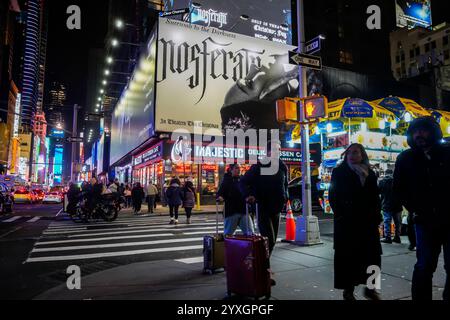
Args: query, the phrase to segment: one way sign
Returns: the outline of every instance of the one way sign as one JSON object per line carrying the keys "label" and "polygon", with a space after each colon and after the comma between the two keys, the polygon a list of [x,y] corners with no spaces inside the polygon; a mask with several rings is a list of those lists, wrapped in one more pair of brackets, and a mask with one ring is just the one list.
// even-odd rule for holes
{"label": "one way sign", "polygon": [[293,51],[289,51],[289,63],[292,64],[300,65],[306,67],[317,70],[321,70],[322,68],[322,62],[321,57],[310,55],[298,53]]}

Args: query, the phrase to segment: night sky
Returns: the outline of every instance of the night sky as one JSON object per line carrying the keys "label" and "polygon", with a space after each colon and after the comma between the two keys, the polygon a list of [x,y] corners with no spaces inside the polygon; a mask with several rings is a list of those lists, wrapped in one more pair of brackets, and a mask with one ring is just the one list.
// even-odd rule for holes
{"label": "night sky", "polygon": [[[48,0],[50,5],[49,10],[49,26],[47,56],[47,84],[51,81],[60,81],[66,84],[68,92],[68,97],[67,104],[71,105],[76,103],[83,106],[86,104],[86,99],[88,64],[88,57],[89,49],[94,48],[104,48],[105,39],[107,31],[108,13],[108,0]],[[78,5],[81,9],[81,19],[82,23],[81,30],[69,30],[66,26],[66,21],[69,16],[66,12],[68,5]]]}

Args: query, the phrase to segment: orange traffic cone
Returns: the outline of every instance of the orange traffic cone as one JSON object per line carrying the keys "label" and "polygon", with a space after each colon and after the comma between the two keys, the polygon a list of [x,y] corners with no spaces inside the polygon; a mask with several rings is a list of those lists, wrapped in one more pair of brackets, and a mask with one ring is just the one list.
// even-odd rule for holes
{"label": "orange traffic cone", "polygon": [[286,206],[286,237],[285,241],[293,241],[295,240],[296,232],[296,225],[291,206],[289,199]]}

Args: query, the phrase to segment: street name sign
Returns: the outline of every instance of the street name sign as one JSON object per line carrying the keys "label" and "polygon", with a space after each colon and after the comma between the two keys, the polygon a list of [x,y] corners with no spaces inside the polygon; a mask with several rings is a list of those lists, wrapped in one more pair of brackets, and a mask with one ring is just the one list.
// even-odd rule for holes
{"label": "street name sign", "polygon": [[171,10],[173,11],[160,12],[159,15],[161,17],[165,17],[177,15],[184,14],[188,14],[190,10],[188,9],[190,8],[183,8],[185,9]]}
{"label": "street name sign", "polygon": [[289,51],[289,62],[290,64],[294,64],[306,67],[317,70],[321,70],[322,68],[322,62],[321,58],[322,57],[305,54],[299,53],[293,51]]}

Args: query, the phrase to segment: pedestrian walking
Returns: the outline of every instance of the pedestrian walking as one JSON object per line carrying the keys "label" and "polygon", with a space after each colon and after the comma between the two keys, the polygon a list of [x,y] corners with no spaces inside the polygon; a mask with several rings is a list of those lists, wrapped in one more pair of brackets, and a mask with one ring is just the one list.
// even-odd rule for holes
{"label": "pedestrian walking", "polygon": [[179,208],[182,204],[182,196],[181,183],[179,179],[177,178],[173,178],[170,182],[170,186],[167,188],[166,193],[167,204],[169,205],[170,215],[170,224],[178,224],[178,214]]}
{"label": "pedestrian walking", "polygon": [[144,191],[139,182],[137,182],[131,192],[131,196],[133,204],[134,212],[136,215],[140,213],[141,209],[142,202],[145,196]]}
{"label": "pedestrian walking", "polygon": [[[377,178],[374,172],[370,167],[368,156],[363,146],[359,144],[351,144],[343,154],[344,158],[342,163],[333,170],[332,175],[329,196],[330,204],[334,213],[334,288],[343,290],[343,300],[356,300],[354,293],[355,286],[367,283],[369,275],[367,271],[369,266],[377,266],[381,269],[381,257],[382,251],[378,226],[382,222],[381,211],[381,203],[377,183]],[[380,295],[376,290],[365,287],[364,292],[365,297],[372,300],[381,300]]]}
{"label": "pedestrian walking", "polygon": [[[288,199],[288,173],[286,165],[277,157],[271,155],[279,154],[280,142],[269,143],[274,150],[267,149],[267,158],[272,160],[268,163],[263,165],[260,161],[252,166],[240,180],[239,187],[242,195],[247,202],[252,204],[257,202],[259,210],[257,222],[261,235],[268,238],[269,246],[269,254],[272,254],[276,241],[278,233],[281,212]],[[278,170],[273,174],[262,174],[262,169],[268,169],[273,165],[273,161],[278,161]],[[272,277],[271,282],[272,285],[277,284]]]}
{"label": "pedestrian walking", "polygon": [[239,189],[239,185],[241,177],[239,164],[233,164],[229,166],[227,173],[224,176],[223,180],[216,195],[219,202],[225,202],[224,215],[224,236],[230,236],[234,234],[238,226],[243,233],[247,235],[254,234],[253,221],[250,215],[246,216],[246,203]]}
{"label": "pedestrian walking", "polygon": [[125,188],[124,194],[126,202],[126,207],[129,208],[130,208],[132,203],[131,196],[131,191],[132,191],[130,186],[128,183]]}
{"label": "pedestrian walking", "polygon": [[433,275],[437,267],[439,257],[442,247],[444,252],[444,265],[447,275],[443,296],[446,301],[450,301],[450,217],[447,199],[450,192],[450,145],[441,143],[442,133],[439,125],[433,117],[422,117],[412,121],[407,131],[407,141],[411,148],[401,153],[397,159],[394,172],[394,191],[402,204],[411,214],[415,226],[417,246],[416,252],[417,260],[414,269],[412,280],[412,300],[431,300],[433,291],[432,284]]}
{"label": "pedestrian walking", "polygon": [[150,181],[147,187],[147,199],[148,209],[148,213],[154,213],[154,209],[156,197],[158,193],[158,190],[154,184],[153,185]]}
{"label": "pedestrian walking", "polygon": [[191,224],[191,219],[192,211],[195,205],[195,196],[196,192],[192,181],[187,181],[184,186],[182,195],[183,199],[183,208],[185,209],[186,215],[186,222],[187,224]]}
{"label": "pedestrian walking", "polygon": [[[393,242],[397,243],[401,243],[401,215],[403,210],[402,206],[398,200],[394,195],[393,190],[393,170],[389,169],[385,171],[385,176],[379,181],[378,185],[380,192],[381,196],[382,208],[384,220],[384,239],[381,240],[381,242],[390,244]],[[395,227],[395,233],[393,239],[391,233],[391,224],[393,220]]]}

